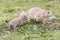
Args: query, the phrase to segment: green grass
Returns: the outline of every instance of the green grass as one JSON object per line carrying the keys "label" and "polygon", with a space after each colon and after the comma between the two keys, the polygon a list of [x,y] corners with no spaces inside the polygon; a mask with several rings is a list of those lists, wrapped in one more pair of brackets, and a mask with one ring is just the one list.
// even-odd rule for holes
{"label": "green grass", "polygon": [[[18,17],[19,16],[15,16],[13,15],[17,12],[19,12],[19,9],[23,9],[25,11],[29,10],[30,8],[35,6],[38,7],[48,10],[52,11],[53,13],[59,16],[60,16],[60,0],[50,0],[52,1],[44,0],[0,0],[0,32],[1,32],[8,27],[7,23],[4,21],[8,20],[6,21],[11,21],[13,19]],[[9,34],[4,34],[4,35],[0,33],[0,40],[60,40],[60,30],[54,29],[56,30],[51,31],[53,30],[48,30],[49,27],[40,23],[31,22],[29,23],[26,22],[26,25],[24,25],[15,30],[11,31],[11,33]],[[60,23],[60,18],[57,17],[56,20],[58,20]],[[17,13],[17,14],[18,14],[19,13]]]}

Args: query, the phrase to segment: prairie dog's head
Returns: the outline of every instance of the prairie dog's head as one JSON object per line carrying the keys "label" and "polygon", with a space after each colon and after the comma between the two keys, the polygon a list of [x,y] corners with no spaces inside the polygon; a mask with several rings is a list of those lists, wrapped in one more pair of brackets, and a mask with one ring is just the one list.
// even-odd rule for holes
{"label": "prairie dog's head", "polygon": [[20,16],[21,19],[26,19],[26,12],[25,11],[21,11]]}
{"label": "prairie dog's head", "polygon": [[47,16],[49,20],[56,18],[52,12],[48,11],[47,12]]}

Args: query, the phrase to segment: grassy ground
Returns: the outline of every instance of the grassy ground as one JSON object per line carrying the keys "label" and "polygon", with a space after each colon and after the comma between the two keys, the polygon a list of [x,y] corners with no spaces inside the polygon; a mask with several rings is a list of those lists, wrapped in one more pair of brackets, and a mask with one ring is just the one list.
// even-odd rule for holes
{"label": "grassy ground", "polygon": [[[35,6],[38,7],[48,10],[52,11],[53,13],[59,16],[60,14],[60,0],[0,0],[0,30],[1,32],[8,27],[7,23],[4,21],[8,20],[9,21],[13,19],[18,17],[19,16],[15,16],[13,15],[17,13],[18,15],[19,13],[18,14],[19,9],[24,9],[22,10],[26,11],[30,8]],[[33,23],[35,22],[27,23],[26,21],[26,25],[24,25],[15,30],[13,30],[10,34],[0,35],[0,40],[60,40],[60,30],[54,29],[56,30],[50,31],[52,30],[47,30],[48,27],[45,25],[40,24],[42,23]],[[59,18],[55,18],[58,19],[59,22],[60,20]]]}

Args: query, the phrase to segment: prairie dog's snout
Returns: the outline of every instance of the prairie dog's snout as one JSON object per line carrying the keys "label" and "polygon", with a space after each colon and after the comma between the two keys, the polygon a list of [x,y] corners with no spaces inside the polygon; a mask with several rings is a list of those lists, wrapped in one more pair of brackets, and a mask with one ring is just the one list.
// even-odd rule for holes
{"label": "prairie dog's snout", "polygon": [[53,14],[52,12],[48,11],[48,15],[47,15],[49,20],[56,18]]}

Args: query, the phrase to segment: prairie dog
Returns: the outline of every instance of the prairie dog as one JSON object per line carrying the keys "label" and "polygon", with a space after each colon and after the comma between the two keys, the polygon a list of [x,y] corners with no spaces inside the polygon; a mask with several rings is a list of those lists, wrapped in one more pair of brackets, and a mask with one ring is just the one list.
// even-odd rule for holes
{"label": "prairie dog", "polygon": [[18,26],[22,25],[24,20],[25,18],[26,20],[25,13],[23,10],[22,13],[21,12],[20,17],[17,18],[12,20],[8,23],[10,29],[14,29]]}
{"label": "prairie dog", "polygon": [[28,10],[26,16],[29,23],[31,20],[35,20],[40,22],[41,20],[44,24],[46,20],[47,22],[47,19],[51,20],[53,18],[54,18],[56,17],[52,14],[53,13],[49,11],[38,7],[34,7]]}

